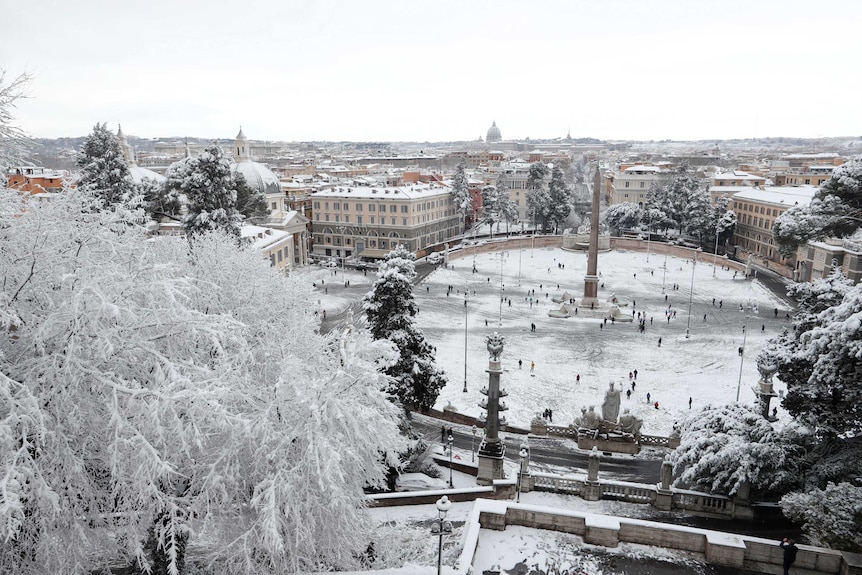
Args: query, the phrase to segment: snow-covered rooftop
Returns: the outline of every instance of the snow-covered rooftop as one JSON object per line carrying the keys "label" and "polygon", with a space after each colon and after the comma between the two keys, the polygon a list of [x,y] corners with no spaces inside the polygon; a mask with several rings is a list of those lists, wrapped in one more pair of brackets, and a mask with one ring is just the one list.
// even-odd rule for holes
{"label": "snow-covered rooftop", "polygon": [[440,195],[450,194],[450,186],[437,182],[428,184],[418,183],[407,186],[390,187],[386,186],[338,186],[325,190],[316,191],[312,195],[316,197],[330,197],[343,198],[352,197],[366,199],[377,199],[410,200]]}
{"label": "snow-covered rooftop", "polygon": [[733,194],[734,199],[743,200],[750,200],[788,206],[798,205],[801,206],[807,206],[819,190],[819,188],[814,186],[805,186],[793,187],[788,186],[784,187],[744,188]]}
{"label": "snow-covered rooftop", "polygon": [[636,165],[625,169],[624,172],[627,173],[657,173],[662,171],[659,167],[655,166]]}
{"label": "snow-covered rooftop", "polygon": [[271,228],[252,225],[243,225],[241,231],[242,238],[253,238],[252,248],[256,250],[264,250],[292,236],[292,234],[279,230]]}

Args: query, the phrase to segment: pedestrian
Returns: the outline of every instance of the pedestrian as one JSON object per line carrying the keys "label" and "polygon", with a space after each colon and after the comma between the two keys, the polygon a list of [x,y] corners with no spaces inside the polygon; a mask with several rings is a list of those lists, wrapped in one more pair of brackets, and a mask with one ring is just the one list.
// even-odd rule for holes
{"label": "pedestrian", "polygon": [[578,373],[576,376],[576,383],[579,383],[580,381],[580,376]]}
{"label": "pedestrian", "polygon": [[322,316],[325,321],[326,317],[326,310],[323,310],[322,315]]}
{"label": "pedestrian", "polygon": [[534,371],[535,369],[535,362],[533,361],[531,361],[530,373],[532,377],[533,376],[535,375]]}
{"label": "pedestrian", "polygon": [[721,309],[723,305],[723,300],[719,300],[719,308]]}
{"label": "pedestrian", "polygon": [[664,297],[665,302],[667,302],[668,298],[668,296],[666,293]]}
{"label": "pedestrian", "polygon": [[633,274],[634,279],[636,279],[636,273]]}
{"label": "pedestrian", "polygon": [[659,403],[657,400],[654,404],[654,407],[657,411],[659,408]]}
{"label": "pedestrian", "polygon": [[604,324],[600,322],[600,330],[604,330],[603,329]]}
{"label": "pedestrian", "polygon": [[608,320],[607,321],[607,317],[606,316],[603,320],[604,325],[606,325]]}
{"label": "pedestrian", "polygon": [[487,328],[488,324],[488,320],[486,319],[485,319],[485,325]]}
{"label": "pedestrian", "polygon": [[688,402],[689,406],[689,409],[691,409],[692,405],[692,397],[690,397]]}
{"label": "pedestrian", "polygon": [[706,322],[707,320],[707,314],[704,314],[703,317],[703,322]]}
{"label": "pedestrian", "polygon": [[636,381],[632,381],[631,384],[631,390],[634,391],[635,391],[636,383]]}
{"label": "pedestrian", "polygon": [[519,369],[523,368],[522,367],[522,360],[520,359],[519,358],[518,363]]}
{"label": "pedestrian", "polygon": [[658,340],[658,347],[661,347],[662,342],[662,338],[660,337]]}
{"label": "pedestrian", "polygon": [[638,371],[639,370],[635,369],[633,371],[633,379],[635,380],[637,379]]}
{"label": "pedestrian", "polygon": [[765,332],[765,324],[762,324],[762,333]]}
{"label": "pedestrian", "polygon": [[550,423],[553,423],[553,412],[549,407],[548,412],[548,418]]}
{"label": "pedestrian", "polygon": [[631,381],[633,378],[633,372],[630,371],[628,376]]}
{"label": "pedestrian", "polygon": [[712,304],[714,307],[716,300],[715,298],[712,298]]}
{"label": "pedestrian", "polygon": [[535,323],[531,323],[531,332],[535,332],[536,330],[536,328]]}
{"label": "pedestrian", "polygon": [[446,430],[445,426],[441,426],[441,443],[445,443],[446,439]]}
{"label": "pedestrian", "polygon": [[647,403],[650,403],[651,394],[648,391],[646,395],[647,401]]}
{"label": "pedestrian", "polygon": [[428,286],[426,286],[426,293],[430,293],[430,287]]}
{"label": "pedestrian", "polygon": [[633,300],[633,308],[636,308],[636,300]]}
{"label": "pedestrian", "polygon": [[508,306],[511,307],[512,303],[510,298],[508,301]]}
{"label": "pedestrian", "polygon": [[777,318],[778,314],[778,310],[776,307],[774,310],[774,317]]}
{"label": "pedestrian", "polygon": [[792,539],[784,538],[779,545],[784,549],[783,568],[784,575],[789,575],[789,568],[795,561],[797,555],[798,549],[795,545],[795,541]]}
{"label": "pedestrian", "polygon": [[651,315],[650,320],[650,325],[654,324],[653,323],[653,318]]}
{"label": "pedestrian", "polygon": [[626,393],[627,399],[630,399],[631,394],[631,390],[627,390]]}

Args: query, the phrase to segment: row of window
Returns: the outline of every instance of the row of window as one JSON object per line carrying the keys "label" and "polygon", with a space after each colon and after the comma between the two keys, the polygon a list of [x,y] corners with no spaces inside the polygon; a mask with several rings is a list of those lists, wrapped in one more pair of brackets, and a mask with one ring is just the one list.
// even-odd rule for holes
{"label": "row of window", "polygon": [[778,216],[783,212],[778,208],[770,208],[763,206],[756,205],[745,203],[741,203],[739,210],[741,212],[752,212],[756,214],[764,214],[767,216]]}
{"label": "row of window", "polygon": [[[364,211],[373,212],[377,211],[386,212],[386,205],[381,205],[374,203],[365,204],[359,203],[351,204],[346,202],[332,202],[332,210],[349,212],[352,204],[356,212],[360,212]],[[441,199],[412,204],[400,204],[400,212],[405,214],[410,212],[409,205],[414,206],[414,211],[426,211],[439,208],[444,207],[444,200]],[[324,210],[330,210],[330,201],[314,201],[314,210],[320,210],[322,204]],[[399,210],[399,205],[393,204],[389,204],[389,213],[397,213]],[[363,206],[367,206],[367,210]]]}

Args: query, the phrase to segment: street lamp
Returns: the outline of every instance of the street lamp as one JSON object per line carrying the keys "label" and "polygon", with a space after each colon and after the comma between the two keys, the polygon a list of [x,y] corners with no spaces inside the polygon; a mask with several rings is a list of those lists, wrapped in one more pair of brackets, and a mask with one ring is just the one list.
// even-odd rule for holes
{"label": "street lamp", "polygon": [[716,275],[716,267],[717,253],[719,238],[719,228],[717,224],[716,229],[716,236],[714,252],[713,271],[713,277],[717,276]]}
{"label": "street lamp", "polygon": [[471,431],[472,431],[471,444],[471,462],[475,462],[475,453],[474,449],[475,439],[477,431],[477,429],[476,425],[473,425]]}
{"label": "street lamp", "polygon": [[665,244],[665,254],[663,267],[662,284],[662,293],[664,294],[666,293],[665,286],[665,282],[667,266],[667,260],[669,248],[669,245]]}
{"label": "street lamp", "polygon": [[450,430],[447,440],[449,452],[449,467],[450,471],[449,478],[449,487],[452,488],[454,487],[453,480],[453,473],[452,469],[453,463],[453,444],[454,438]]}
{"label": "street lamp", "polygon": [[527,460],[528,454],[527,448],[522,444],[519,452],[519,456],[520,462],[518,474],[518,481],[516,491],[516,502],[519,503],[520,499],[521,490],[522,476],[524,469],[525,464]]}
{"label": "street lamp", "polygon": [[690,293],[688,315],[687,325],[685,338],[689,340],[690,334],[690,326],[692,306],[693,292],[693,285],[696,266],[697,260],[697,252],[694,252],[694,256],[692,262],[693,267],[692,270],[692,275],[690,289]]}
{"label": "street lamp", "polygon": [[438,536],[439,540],[438,545],[438,559],[437,574],[441,575],[442,561],[442,540],[444,535],[448,535],[452,533],[452,526],[451,522],[445,520],[446,514],[451,507],[451,503],[445,494],[436,503],[438,514],[438,520],[432,525],[431,530],[432,536]]}
{"label": "street lamp", "polygon": [[743,325],[743,335],[744,335],[742,347],[739,348],[740,364],[738,383],[736,395],[736,400],[738,403],[740,393],[741,381],[746,341],[747,334],[745,325]]}
{"label": "street lamp", "polygon": [[464,379],[463,392],[466,393],[467,391],[467,346],[468,324],[468,315],[467,298],[468,284],[465,280],[464,308],[465,312],[465,320],[464,343]]}

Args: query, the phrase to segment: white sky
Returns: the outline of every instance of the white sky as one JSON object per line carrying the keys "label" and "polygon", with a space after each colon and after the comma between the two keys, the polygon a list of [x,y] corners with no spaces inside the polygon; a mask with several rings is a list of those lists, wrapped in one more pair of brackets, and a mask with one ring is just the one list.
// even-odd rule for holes
{"label": "white sky", "polygon": [[286,140],[429,141],[477,139],[495,119],[505,138],[540,138],[589,136],[607,139],[691,139],[781,136],[854,136],[862,133],[858,35],[862,6],[857,0],[798,1],[686,0],[545,0],[541,2],[437,0],[430,2],[388,0],[298,1],[153,0],[146,2],[37,0],[3,3],[0,65],[8,74],[33,73],[31,97],[14,111],[19,125],[36,137],[80,136],[89,133],[96,122],[122,123],[127,134],[145,137],[190,136],[231,139],[241,124],[250,139]]}

